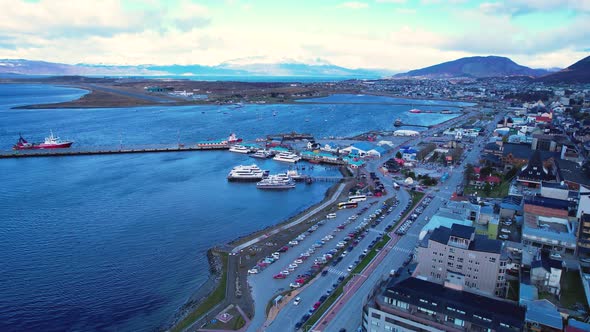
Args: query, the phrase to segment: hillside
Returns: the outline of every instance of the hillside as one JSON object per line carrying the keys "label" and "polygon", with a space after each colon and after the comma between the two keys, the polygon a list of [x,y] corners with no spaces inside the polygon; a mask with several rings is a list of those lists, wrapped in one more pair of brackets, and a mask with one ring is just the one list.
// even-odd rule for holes
{"label": "hillside", "polygon": [[395,75],[394,77],[400,78],[409,77],[438,78],[471,77],[470,78],[494,77],[517,76],[531,76],[536,77],[546,75],[548,71],[541,69],[532,69],[528,67],[519,65],[507,57],[489,56],[483,57],[479,56],[462,58],[452,61],[446,62],[432,66]]}
{"label": "hillside", "polygon": [[560,71],[539,78],[538,80],[543,82],[552,83],[590,83],[590,56],[582,59],[570,66]]}

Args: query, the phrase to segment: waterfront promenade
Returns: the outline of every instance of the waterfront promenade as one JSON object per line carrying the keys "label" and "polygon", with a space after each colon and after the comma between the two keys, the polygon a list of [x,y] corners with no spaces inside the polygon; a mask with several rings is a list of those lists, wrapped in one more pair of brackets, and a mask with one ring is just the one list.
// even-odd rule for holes
{"label": "waterfront promenade", "polygon": [[325,208],[336,201],[344,189],[347,184],[341,183],[336,190],[336,191],[329,200],[326,201],[317,207],[306,213],[304,215],[289,223],[281,226],[261,236],[255,238],[237,246],[232,249],[231,253],[235,254],[246,248],[280,232],[290,228],[308,219],[312,216]]}

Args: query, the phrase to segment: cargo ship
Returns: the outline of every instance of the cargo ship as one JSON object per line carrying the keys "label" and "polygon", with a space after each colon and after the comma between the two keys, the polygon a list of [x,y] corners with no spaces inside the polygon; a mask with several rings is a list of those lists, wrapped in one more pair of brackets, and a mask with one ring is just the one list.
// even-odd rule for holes
{"label": "cargo ship", "polygon": [[13,147],[14,150],[43,149],[51,149],[70,148],[74,141],[63,141],[58,137],[53,135],[53,131],[50,131],[50,136],[46,137],[44,143],[30,143],[19,134],[19,138],[17,142]]}

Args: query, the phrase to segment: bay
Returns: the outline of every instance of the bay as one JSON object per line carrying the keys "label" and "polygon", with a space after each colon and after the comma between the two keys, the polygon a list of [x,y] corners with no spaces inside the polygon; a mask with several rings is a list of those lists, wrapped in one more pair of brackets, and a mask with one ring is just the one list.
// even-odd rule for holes
{"label": "bay", "polygon": [[[275,224],[304,210],[322,199],[330,184],[299,185],[295,190],[279,192],[259,191],[251,184],[228,183],[224,177],[234,165],[255,163],[274,172],[284,171],[289,166],[270,160],[260,161],[226,151],[149,154],[16,159],[0,160],[0,274],[2,278],[0,285],[0,331],[40,330],[45,331],[150,331],[168,321],[209,276],[206,249]],[[111,109],[14,110],[13,106],[34,103],[60,102],[82,96],[86,91],[71,88],[40,85],[0,85],[0,149],[8,151],[21,132],[29,141],[40,141],[51,130],[63,138],[72,139],[76,148],[126,144],[173,144],[179,140],[185,143],[222,138],[233,132],[248,140],[279,132],[308,132],[319,137],[356,135],[373,129],[392,129],[392,123],[397,117],[428,125],[450,119],[453,115],[434,114],[418,117],[408,113],[410,105],[356,104],[313,104],[222,106],[151,107]],[[337,169],[315,166],[309,174],[335,176]]]}

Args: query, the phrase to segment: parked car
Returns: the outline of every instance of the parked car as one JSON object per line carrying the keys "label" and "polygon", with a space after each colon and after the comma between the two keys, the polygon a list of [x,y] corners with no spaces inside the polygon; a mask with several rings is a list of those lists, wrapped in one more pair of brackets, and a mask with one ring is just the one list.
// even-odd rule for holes
{"label": "parked car", "polygon": [[300,301],[301,303],[301,299],[300,297],[296,297],[293,303],[295,305],[299,305]]}

